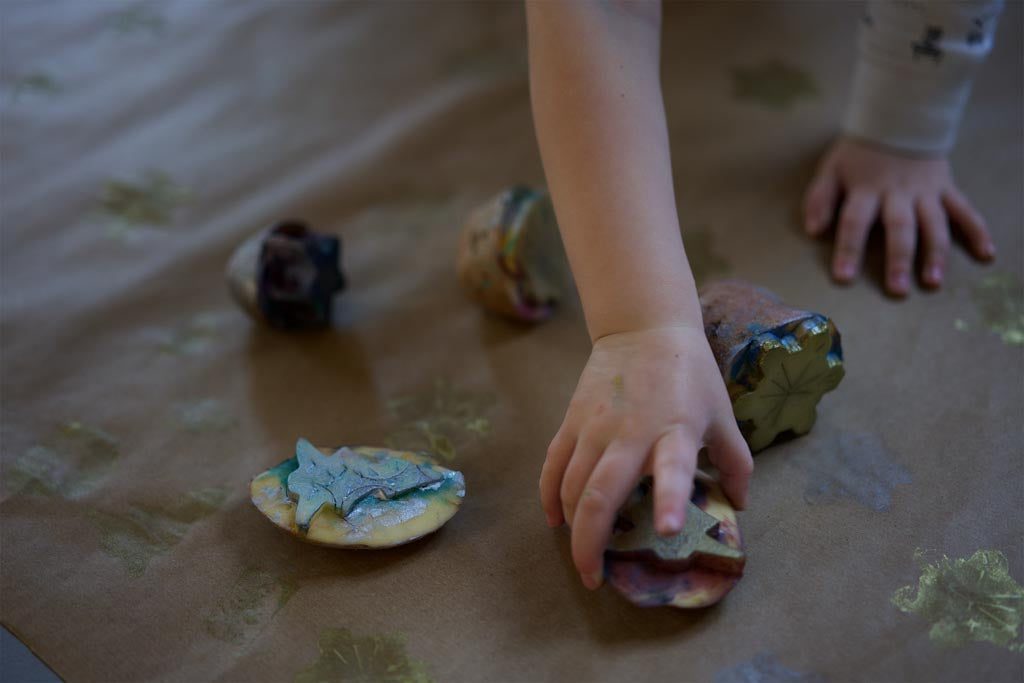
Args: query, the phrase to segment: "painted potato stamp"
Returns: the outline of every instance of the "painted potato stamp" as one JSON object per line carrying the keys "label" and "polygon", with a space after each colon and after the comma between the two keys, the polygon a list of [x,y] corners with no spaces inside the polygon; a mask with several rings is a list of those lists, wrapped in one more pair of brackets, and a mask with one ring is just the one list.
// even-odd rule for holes
{"label": "painted potato stamp", "polygon": [[714,480],[698,471],[687,512],[684,529],[676,535],[664,537],[657,534],[654,526],[652,481],[643,480],[620,513],[613,537],[605,553],[605,574],[609,584],[637,606],[671,606],[681,608],[697,608],[709,606],[719,601],[737,584],[743,573],[745,558],[735,512]]}
{"label": "painted potato stamp", "polygon": [[465,224],[460,240],[456,263],[458,279],[469,296],[486,309],[515,320],[536,323],[550,318],[564,294],[567,270],[552,204],[547,193],[522,186],[516,186],[503,192],[472,213]]}
{"label": "painted potato stamp", "polygon": [[296,456],[261,474],[251,481],[250,491],[253,504],[275,525],[308,542],[341,548],[386,548],[410,542],[436,531],[456,513],[465,495],[463,474],[437,465],[426,454],[365,447],[331,449],[317,448],[305,439],[298,439]]}
{"label": "painted potato stamp", "polygon": [[812,428],[816,415],[816,406],[824,394],[836,388],[844,375],[843,357],[840,335],[834,323],[825,316],[789,307],[768,291],[737,279],[711,283],[701,288],[699,292],[706,334],[727,386],[736,418],[752,451],[763,450],[784,433],[805,434]]}

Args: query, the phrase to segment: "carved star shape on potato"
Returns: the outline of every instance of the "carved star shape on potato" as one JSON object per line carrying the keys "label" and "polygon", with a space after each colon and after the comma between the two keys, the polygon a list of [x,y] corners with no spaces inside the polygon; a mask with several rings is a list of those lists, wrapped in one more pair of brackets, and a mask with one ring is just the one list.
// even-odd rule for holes
{"label": "carved star shape on potato", "polygon": [[814,424],[816,406],[823,394],[836,388],[845,373],[840,357],[832,352],[832,336],[831,323],[823,317],[816,316],[802,322],[793,333],[780,337],[772,333],[765,333],[756,338],[753,343],[758,345],[754,389],[736,398],[733,404],[735,416],[744,426],[744,433],[752,450],[760,450],[771,444],[779,434],[789,431],[799,434],[806,434]]}
{"label": "carved star shape on potato", "polygon": [[634,524],[633,528],[613,537],[609,549],[621,553],[653,554],[658,560],[669,563],[703,564],[711,562],[718,568],[725,570],[742,562],[744,558],[743,552],[722,543],[711,536],[719,527],[720,521],[692,503],[688,503],[684,528],[681,532],[670,536],[661,536],[655,532],[653,505],[648,497],[624,511],[624,515]]}
{"label": "carved star shape on potato", "polygon": [[287,487],[290,496],[297,499],[295,518],[299,529],[308,530],[313,517],[324,505],[330,505],[344,517],[348,515],[360,501],[371,495],[386,500],[442,481],[444,475],[429,468],[383,454],[372,456],[363,455],[348,448],[342,448],[327,456],[305,439],[299,439],[296,446],[297,469],[288,476]]}

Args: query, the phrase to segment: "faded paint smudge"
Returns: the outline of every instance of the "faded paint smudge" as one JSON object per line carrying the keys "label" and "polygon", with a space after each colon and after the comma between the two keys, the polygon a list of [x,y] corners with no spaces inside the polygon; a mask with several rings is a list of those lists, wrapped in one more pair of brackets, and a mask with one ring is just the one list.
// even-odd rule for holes
{"label": "faded paint smudge", "polygon": [[423,664],[407,657],[403,636],[397,635],[379,635],[357,636],[347,629],[325,629],[318,638],[319,658],[312,666],[296,674],[295,683],[320,683],[324,681],[338,681],[368,683],[383,681],[395,683],[429,683],[430,679]]}
{"label": "faded paint smudge", "polygon": [[150,170],[145,172],[138,182],[112,180],[107,182],[99,199],[99,210],[108,220],[108,237],[124,238],[133,230],[145,227],[156,228],[168,226],[172,222],[175,210],[189,202],[190,192],[178,184],[164,171]]}
{"label": "faded paint smudge", "polygon": [[810,505],[829,504],[848,499],[873,510],[882,511],[889,509],[895,487],[911,483],[911,476],[908,470],[898,463],[877,434],[837,431],[820,447],[799,456],[796,462],[807,472],[807,481],[804,494],[805,501]]}
{"label": "faded paint smudge", "polygon": [[21,493],[40,496],[58,496],[71,499],[80,498],[97,489],[110,473],[120,454],[118,439],[101,429],[78,421],[72,421],[61,425],[44,443],[31,446],[5,473],[5,487],[10,494]]}
{"label": "faded paint smudge", "polygon": [[824,683],[825,679],[822,675],[815,673],[806,673],[793,670],[785,666],[772,653],[764,652],[756,655],[750,660],[720,671],[714,676],[714,683]]}
{"label": "faded paint smudge", "polygon": [[127,574],[135,579],[143,574],[152,559],[170,551],[185,537],[192,525],[216,512],[226,499],[226,490],[218,488],[193,491],[185,494],[172,504],[159,506],[149,504],[133,505],[124,513],[110,513],[99,510],[91,510],[90,517],[100,532],[100,548],[104,553],[121,561]]}
{"label": "faded paint smudge", "polygon": [[206,611],[203,621],[207,633],[218,640],[239,645],[251,641],[286,604],[298,589],[298,583],[291,577],[282,577],[270,572],[246,566],[236,579],[229,592]]}
{"label": "faded paint smudge", "polygon": [[[989,275],[972,287],[972,298],[985,327],[1000,338],[1007,345],[1024,346],[1024,285],[1019,278],[1010,273],[1002,272]],[[955,323],[956,329],[963,331],[968,330],[968,324],[958,319]]]}
{"label": "faded paint smudge", "polygon": [[702,228],[690,228],[683,231],[684,248],[696,283],[699,286],[703,284],[710,278],[728,273],[730,269],[730,264],[725,258],[714,250],[713,241],[711,232]]}
{"label": "faded paint smudge", "polygon": [[1021,627],[1024,622],[1024,589],[1010,576],[1007,558],[998,550],[978,550],[969,558],[950,559],[946,555],[933,564],[926,564],[924,551],[918,550],[914,557],[923,570],[917,586],[905,586],[897,590],[892,597],[892,604],[903,612],[917,614],[933,624],[929,631],[930,639],[941,646],[959,647],[973,641],[987,641],[1015,652],[1024,652],[1024,641],[1021,636]]}
{"label": "faded paint smudge", "polygon": [[14,79],[11,88],[11,103],[17,102],[25,94],[34,94],[52,96],[61,93],[63,88],[55,77],[42,71],[36,71]]}
{"label": "faded paint smudge", "polygon": [[457,458],[457,451],[477,439],[490,434],[490,423],[485,414],[493,404],[493,396],[461,391],[445,380],[437,379],[430,390],[388,401],[388,408],[394,418],[403,424],[388,436],[385,444],[390,448],[401,450],[427,450],[447,461]]}
{"label": "faded paint smudge", "polygon": [[147,330],[147,335],[162,353],[178,356],[197,356],[206,353],[217,340],[228,318],[233,316],[233,313],[218,311],[209,311],[195,314],[174,327]]}
{"label": "faded paint smudge", "polygon": [[164,16],[147,6],[136,6],[117,11],[110,15],[108,25],[110,29],[120,34],[128,34],[144,32],[154,36],[160,35],[166,27],[166,20]]}
{"label": "faded paint smudge", "polygon": [[175,406],[175,412],[178,423],[186,430],[195,433],[223,431],[235,425],[237,420],[220,400],[213,398],[206,398],[193,401],[180,403]]}
{"label": "faded paint smudge", "polygon": [[751,101],[771,109],[786,110],[800,100],[816,97],[820,92],[811,76],[801,68],[776,60],[771,60],[754,67],[734,67],[732,74],[734,89],[734,96],[738,99]]}

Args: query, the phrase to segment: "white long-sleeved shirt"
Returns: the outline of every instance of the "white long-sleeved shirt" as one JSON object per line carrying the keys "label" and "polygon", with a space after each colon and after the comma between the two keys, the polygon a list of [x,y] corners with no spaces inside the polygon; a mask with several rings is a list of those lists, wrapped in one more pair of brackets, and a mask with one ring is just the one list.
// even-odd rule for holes
{"label": "white long-sleeved shirt", "polygon": [[970,0],[955,2],[944,0],[869,0],[859,39],[860,56],[855,70],[850,98],[843,126],[846,133],[906,152],[923,155],[943,155],[953,147],[958,126],[968,98],[976,69],[991,50],[996,23],[1004,0]]}

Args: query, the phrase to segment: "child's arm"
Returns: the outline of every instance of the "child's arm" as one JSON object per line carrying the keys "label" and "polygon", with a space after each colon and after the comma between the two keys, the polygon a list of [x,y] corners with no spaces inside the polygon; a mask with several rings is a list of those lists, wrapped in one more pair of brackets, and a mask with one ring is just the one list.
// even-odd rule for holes
{"label": "child's arm", "polygon": [[582,301],[593,349],[562,424],[550,445],[541,478],[541,498],[550,525],[571,524],[573,557],[585,585],[594,589],[602,580],[603,555],[617,511],[644,472],[655,474],[656,527],[664,534],[681,530],[698,452],[706,444],[732,502],[742,508],[753,461],[737,427],[725,388],[705,337],[694,282],[685,255],[675,208],[667,131],[659,81],[660,3],[583,2],[528,2],[531,92],[538,139],[563,238]]}
{"label": "child's arm", "polygon": [[838,140],[822,162],[805,198],[805,228],[810,235],[819,235],[828,228],[843,194],[832,267],[834,278],[845,283],[856,277],[868,234],[879,217],[886,232],[886,289],[899,297],[909,292],[915,254],[921,252],[921,279],[927,287],[941,286],[950,242],[949,220],[959,226],[975,258],[988,261],[996,253],[983,219],[956,186],[946,156],[953,145],[961,115],[967,101],[975,69],[991,49],[994,29],[1003,0],[898,2],[869,1],[860,36],[860,53],[844,128],[846,136]]}

